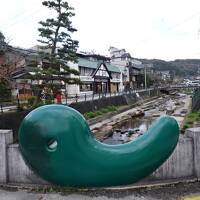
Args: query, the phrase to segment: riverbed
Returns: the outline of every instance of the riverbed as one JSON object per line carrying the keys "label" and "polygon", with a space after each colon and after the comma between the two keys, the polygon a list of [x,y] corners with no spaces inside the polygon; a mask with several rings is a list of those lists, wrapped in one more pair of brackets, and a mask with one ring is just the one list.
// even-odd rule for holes
{"label": "riverbed", "polygon": [[95,134],[97,138],[102,142],[108,144],[122,144],[131,141],[135,139],[146,132],[153,122],[159,117],[167,114],[175,118],[179,125],[180,129],[182,128],[185,116],[190,110],[191,98],[189,95],[181,94],[174,95],[164,95],[160,97],[155,100],[144,103],[142,103],[136,107],[125,112],[119,114],[103,121],[92,126],[91,129]]}

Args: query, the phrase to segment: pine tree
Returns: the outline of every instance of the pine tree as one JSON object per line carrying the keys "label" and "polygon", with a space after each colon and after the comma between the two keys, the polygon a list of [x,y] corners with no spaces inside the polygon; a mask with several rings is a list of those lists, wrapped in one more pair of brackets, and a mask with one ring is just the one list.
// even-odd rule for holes
{"label": "pine tree", "polygon": [[58,82],[58,81],[70,84],[79,84],[80,82],[79,78],[76,76],[80,74],[78,71],[69,67],[69,62],[77,62],[77,58],[76,53],[78,46],[78,41],[72,39],[70,34],[77,31],[72,25],[71,17],[76,16],[73,12],[74,8],[70,7],[66,1],[62,0],[52,0],[50,1],[43,1],[42,4],[48,8],[56,13],[56,17],[46,19],[46,21],[41,21],[38,23],[42,26],[37,30],[39,30],[41,39],[37,40],[42,44],[41,47],[44,50],[40,52],[43,62],[43,66],[41,72],[37,73],[37,77],[40,73],[40,77],[44,82],[45,86],[47,86],[52,89],[55,88],[55,81]]}

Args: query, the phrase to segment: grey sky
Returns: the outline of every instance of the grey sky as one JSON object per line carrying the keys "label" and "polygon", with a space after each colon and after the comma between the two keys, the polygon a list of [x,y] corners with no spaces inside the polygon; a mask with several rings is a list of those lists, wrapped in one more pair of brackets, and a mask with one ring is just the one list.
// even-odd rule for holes
{"label": "grey sky", "polygon": [[[133,57],[144,58],[158,58],[168,60],[172,60],[178,58],[200,58],[200,36],[198,33],[200,29],[200,0],[110,0],[67,0],[75,9],[76,16],[73,19],[73,24],[79,31],[74,34],[74,38],[78,39],[80,43],[80,50],[87,51],[93,50],[97,53],[107,55],[109,46],[114,46],[120,48],[124,48],[131,53]],[[10,44],[27,48],[35,45],[38,38],[38,21],[44,20],[50,16],[51,12],[41,5],[42,0],[1,0],[0,15],[0,30],[11,40]]]}

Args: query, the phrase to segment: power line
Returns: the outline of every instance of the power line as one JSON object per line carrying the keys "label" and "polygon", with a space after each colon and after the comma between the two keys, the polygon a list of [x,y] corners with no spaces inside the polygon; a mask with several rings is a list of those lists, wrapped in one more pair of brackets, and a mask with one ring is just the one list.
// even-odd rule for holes
{"label": "power line", "polygon": [[199,17],[199,22],[198,33],[198,37],[200,37],[200,19]]}
{"label": "power line", "polygon": [[41,12],[42,8],[38,9],[31,13],[30,15],[26,16],[22,19],[16,21],[12,23],[5,27],[5,28],[9,28],[13,27],[18,24],[28,20],[31,16],[32,17]]}
{"label": "power line", "polygon": [[[191,20],[196,17],[196,16],[200,14],[200,12],[198,12],[188,17],[172,26],[165,30],[167,31],[164,32],[168,32],[173,30],[179,26],[180,26],[185,23]],[[140,44],[148,42],[152,40],[159,35],[154,36],[156,35],[154,34],[151,35],[151,36],[139,41],[139,42],[136,43],[136,45],[140,45]],[[200,28],[199,31],[200,33]]]}
{"label": "power line", "polygon": [[18,18],[22,15],[28,11],[30,10],[26,9],[18,13],[9,19],[12,20]]}

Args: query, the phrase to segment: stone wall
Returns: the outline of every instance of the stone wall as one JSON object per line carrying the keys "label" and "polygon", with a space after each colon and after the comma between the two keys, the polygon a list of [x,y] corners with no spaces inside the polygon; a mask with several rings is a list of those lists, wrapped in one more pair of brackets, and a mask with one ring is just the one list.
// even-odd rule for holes
{"label": "stone wall", "polygon": [[[169,159],[159,168],[151,175],[145,181],[152,181],[172,179],[177,179],[181,178],[182,179],[191,177],[200,178],[200,128],[192,128],[187,130],[186,134],[184,136],[180,136],[178,144],[175,150]],[[0,184],[11,183],[16,183],[39,184],[49,184],[37,176],[33,172],[25,163],[20,153],[18,144],[12,144],[13,140],[12,135],[12,131],[8,130],[0,130],[0,168],[1,166],[0,175]]]}

